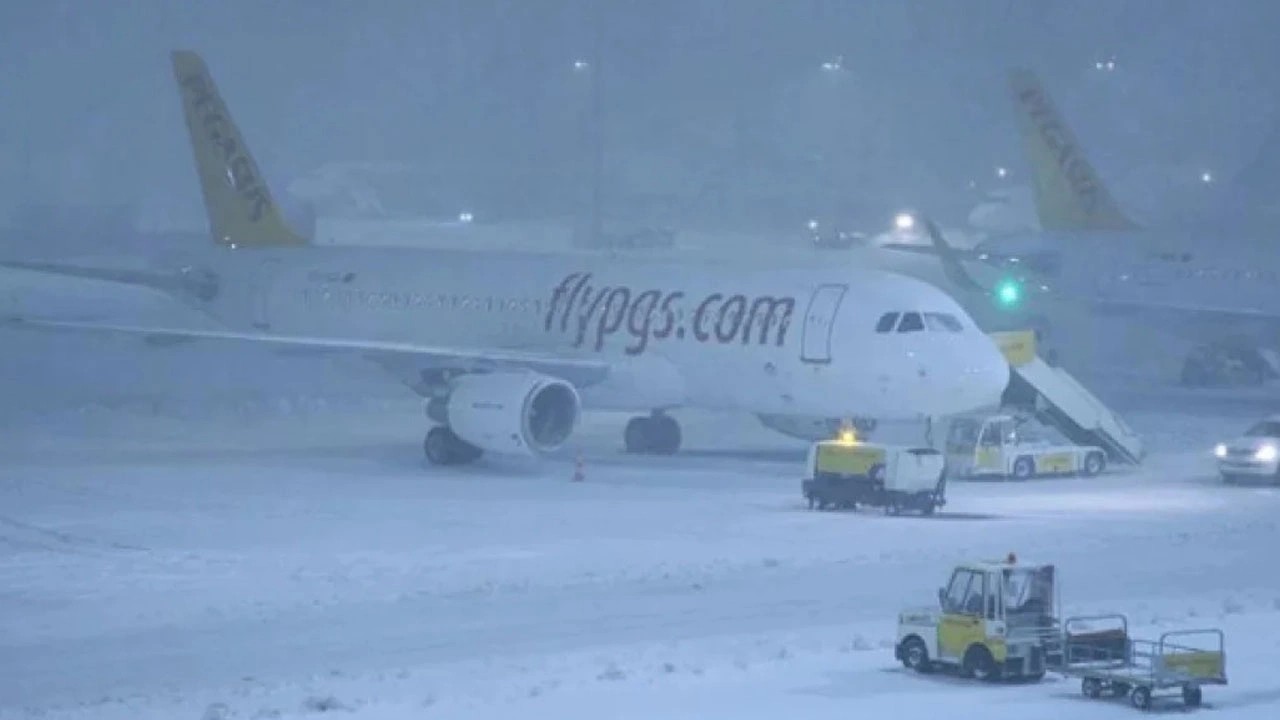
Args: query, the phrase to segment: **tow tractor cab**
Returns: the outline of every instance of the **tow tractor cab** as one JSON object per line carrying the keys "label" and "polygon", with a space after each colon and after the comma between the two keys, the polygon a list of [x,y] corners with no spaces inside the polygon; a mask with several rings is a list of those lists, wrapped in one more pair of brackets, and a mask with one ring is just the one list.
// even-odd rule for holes
{"label": "tow tractor cab", "polygon": [[960,416],[951,420],[946,445],[948,475],[961,478],[992,477],[1022,479],[1048,475],[1073,475],[1096,476],[1105,469],[1106,453],[1102,447],[1074,445],[1030,417],[1011,414],[999,414],[990,416]]}
{"label": "tow tractor cab", "polygon": [[938,667],[957,669],[966,676],[991,681],[1006,678],[1040,679],[1061,653],[1054,566],[1019,563],[1012,552],[1005,561],[969,563],[956,566],[946,586],[938,590],[938,607],[905,610],[899,617],[895,655],[907,668],[928,673]]}
{"label": "tow tractor cab", "polygon": [[1241,436],[1226,443],[1220,443],[1214,449],[1219,471],[1225,483],[1245,477],[1267,479],[1280,482],[1280,415],[1275,415],[1252,426]]}

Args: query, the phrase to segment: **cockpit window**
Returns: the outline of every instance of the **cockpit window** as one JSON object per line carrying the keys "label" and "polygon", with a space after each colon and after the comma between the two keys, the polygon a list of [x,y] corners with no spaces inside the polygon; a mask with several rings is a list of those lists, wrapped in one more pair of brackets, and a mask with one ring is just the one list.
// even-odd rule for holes
{"label": "cockpit window", "polygon": [[925,327],[923,320],[920,314],[916,312],[909,312],[903,314],[901,319],[897,327],[897,332],[902,333],[906,332],[923,331]]}
{"label": "cockpit window", "polygon": [[881,316],[874,330],[878,333],[887,333],[893,330],[900,313],[896,312],[888,312]]}
{"label": "cockpit window", "polygon": [[963,326],[955,316],[944,313],[929,312],[924,314],[925,321],[930,331],[944,331],[955,333],[959,333],[963,331]]}

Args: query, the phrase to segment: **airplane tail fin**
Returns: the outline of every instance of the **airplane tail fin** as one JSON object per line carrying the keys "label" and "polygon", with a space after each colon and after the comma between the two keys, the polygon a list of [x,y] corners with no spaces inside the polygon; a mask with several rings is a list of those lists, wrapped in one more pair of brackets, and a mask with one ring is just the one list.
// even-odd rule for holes
{"label": "airplane tail fin", "polygon": [[179,50],[172,53],[172,63],[212,233],[215,243],[223,246],[249,248],[296,246],[308,245],[308,241],[288,226],[244,140],[234,122],[203,60],[196,52]]}
{"label": "airplane tail fin", "polygon": [[1042,228],[1047,231],[1122,231],[1135,229],[1139,226],[1123,212],[1101,180],[1035,74],[1025,68],[1010,72],[1009,84],[1027,154],[1034,171],[1034,189],[1038,215]]}

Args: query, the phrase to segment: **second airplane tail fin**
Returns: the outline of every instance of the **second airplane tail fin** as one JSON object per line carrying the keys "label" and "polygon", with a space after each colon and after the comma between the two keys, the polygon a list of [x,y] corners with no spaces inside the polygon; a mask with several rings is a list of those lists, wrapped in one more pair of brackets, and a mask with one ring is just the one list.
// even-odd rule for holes
{"label": "second airplane tail fin", "polygon": [[219,245],[242,248],[296,246],[309,243],[286,224],[265,180],[234,122],[205,64],[197,53],[182,50],[172,52],[172,62],[214,241]]}
{"label": "second airplane tail fin", "polygon": [[1033,168],[1035,197],[1039,219],[1045,231],[1121,231],[1132,230],[1138,227],[1120,208],[1091,165],[1037,77],[1030,70],[1018,69],[1010,73],[1010,88],[1029,160]]}

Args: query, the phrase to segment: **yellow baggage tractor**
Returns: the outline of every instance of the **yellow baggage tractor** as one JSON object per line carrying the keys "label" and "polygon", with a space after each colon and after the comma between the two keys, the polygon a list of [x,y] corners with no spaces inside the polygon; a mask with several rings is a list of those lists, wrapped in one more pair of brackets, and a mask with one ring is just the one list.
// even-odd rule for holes
{"label": "yellow baggage tractor", "polygon": [[1012,552],[1005,561],[966,562],[955,567],[946,586],[939,589],[937,607],[908,608],[899,614],[895,656],[905,667],[925,674],[940,669],[958,670],[962,675],[990,682],[1005,679],[1039,680],[1049,671],[1081,679],[1082,692],[1091,699],[1106,696],[1126,697],[1134,707],[1148,710],[1158,694],[1180,693],[1186,707],[1200,706],[1203,685],[1227,685],[1223,631],[1215,628],[1167,631],[1153,641],[1131,637],[1125,615],[1080,616],[1059,620],[1060,601],[1054,565],[1019,562]]}
{"label": "yellow baggage tractor", "polygon": [[889,514],[899,514],[905,510],[913,510],[929,516],[945,503],[945,457],[933,448],[897,447],[857,441],[852,429],[846,428],[839,438],[820,441],[811,445],[807,462],[807,477],[802,479],[801,489],[810,509],[822,510],[831,507],[856,509],[860,505],[883,508]]}

